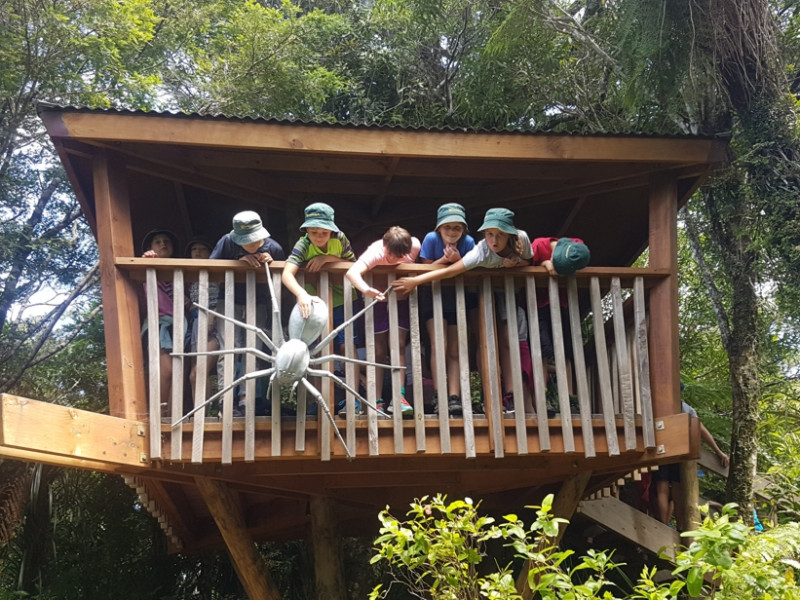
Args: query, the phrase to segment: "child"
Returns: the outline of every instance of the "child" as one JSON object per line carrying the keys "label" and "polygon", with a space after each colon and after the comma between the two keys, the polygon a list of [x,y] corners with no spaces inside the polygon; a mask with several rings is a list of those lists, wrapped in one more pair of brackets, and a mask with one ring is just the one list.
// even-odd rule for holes
{"label": "child", "polygon": [[[199,301],[199,282],[192,282],[188,288],[191,307],[189,312],[191,321],[189,335],[189,346],[191,352],[197,352],[198,347],[199,331],[198,309],[193,305]],[[205,238],[197,237],[188,243],[184,254],[189,258],[202,260],[209,259],[213,246]],[[218,350],[221,346],[221,338],[216,328],[213,315],[207,314],[207,343],[206,350],[210,352]],[[218,284],[209,281],[208,288],[208,308],[216,310],[219,294]],[[192,360],[192,366],[189,377],[192,393],[196,388],[197,359]],[[218,355],[207,356],[207,371],[209,378],[217,363]],[[210,383],[205,390],[210,391]]]}
{"label": "child", "polygon": [[[420,263],[448,265],[458,261],[475,246],[474,240],[467,232],[466,212],[463,206],[455,203],[441,205],[437,212],[437,222],[434,230],[426,235],[422,243],[420,254]],[[462,415],[462,405],[459,390],[459,361],[455,290],[451,287],[442,289],[442,301],[443,315],[446,322],[446,336],[441,340],[445,357],[448,395],[448,412],[452,415]],[[425,323],[431,343],[431,373],[436,375],[436,346],[439,341],[435,334],[432,302],[432,298],[428,293],[421,302],[423,306],[422,318]],[[467,298],[467,309],[474,308],[477,304],[477,298],[471,293]]]}
{"label": "child", "polygon": [[[382,239],[372,243],[349,270],[346,275],[356,289],[365,296],[381,301],[374,308],[375,343],[376,363],[388,363],[388,342],[389,318],[387,306],[383,303],[386,299],[384,293],[368,285],[363,278],[364,273],[377,266],[415,263],[421,249],[419,240],[402,227],[393,226],[384,235]],[[408,300],[398,300],[398,323],[400,330],[400,350],[399,354],[400,366],[405,366],[405,354],[406,336],[409,326]],[[413,408],[405,398],[405,387],[401,386],[400,409],[404,416],[413,417]],[[376,369],[377,390],[382,391],[383,369]],[[393,402],[388,405],[386,410],[391,413],[394,409]]]}
{"label": "child", "polygon": [[[172,370],[172,359],[170,355],[173,350],[173,286],[171,281],[158,281],[157,287],[160,357],[159,355],[160,377],[160,397],[162,414],[166,417],[171,396]],[[143,258],[173,258],[177,244],[177,237],[170,231],[162,229],[154,229],[146,234],[142,244]],[[145,316],[142,328],[143,341],[146,353],[148,346],[146,335],[148,327],[148,322]],[[140,303],[141,308],[146,308],[146,299]],[[146,283],[142,289],[147,292]],[[177,351],[183,351],[180,346]]]}
{"label": "child", "polygon": [[[492,208],[487,211],[479,231],[484,231],[484,238],[470,251],[460,259],[443,269],[433,271],[414,277],[401,278],[393,282],[393,286],[407,294],[411,292],[417,285],[433,281],[457,276],[476,267],[493,268],[512,268],[530,265],[532,257],[530,242],[526,232],[515,227],[513,211],[503,208]],[[500,325],[498,329],[498,342],[501,374],[511,374],[511,358],[509,352],[507,327]],[[503,403],[508,414],[513,406],[513,380],[507,376],[503,378]],[[495,293],[495,309],[499,322],[506,321],[505,294]],[[532,402],[526,393],[525,404],[525,412],[533,412]]]}
{"label": "child", "polygon": [[[580,238],[570,238],[540,237],[533,240],[531,244],[534,266],[543,266],[551,276],[569,276],[588,265],[590,258],[590,251]],[[546,289],[539,289],[537,293],[537,307],[542,357],[547,362],[553,361],[555,356],[550,308],[549,294]],[[567,301],[565,296],[561,296],[560,301],[565,357],[567,361],[571,361],[573,357],[573,350],[569,315]],[[545,363],[544,369],[545,382],[548,377],[548,368]]]}
{"label": "child", "polygon": [[[307,319],[311,313],[312,294],[316,293],[314,286],[309,284],[302,288],[295,275],[302,266],[309,272],[319,272],[323,265],[330,262],[345,261],[354,262],[356,258],[348,238],[334,223],[334,208],[324,203],[315,203],[306,207],[304,212],[305,220],[299,229],[305,234],[298,240],[287,259],[282,276],[282,281],[286,288],[296,296],[301,316]],[[344,322],[344,301],[342,285],[332,285],[334,328]],[[336,338],[337,350],[341,355],[345,355],[345,333],[343,329]],[[359,382],[360,372],[356,364],[355,381]],[[358,400],[357,402],[355,411],[359,412]],[[355,345],[359,342],[355,337]]]}
{"label": "child", "polygon": [[[243,211],[234,216],[232,222],[232,231],[220,238],[210,255],[210,259],[220,259],[241,260],[253,269],[257,269],[276,260],[285,260],[285,254],[280,244],[270,237],[269,233],[263,226],[260,216],[255,211]],[[265,300],[269,296],[267,286],[259,284],[256,288],[256,326],[265,331],[272,320],[268,318],[269,312]],[[234,318],[241,321],[246,321],[246,285],[238,282],[234,287]],[[234,347],[240,348],[244,347],[245,337],[243,328],[235,327]],[[225,313],[225,301],[224,286],[220,285],[219,300],[220,307],[217,312]],[[242,398],[238,399],[239,406],[234,408],[234,415],[243,414]],[[241,357],[236,368],[240,376],[244,373]],[[266,407],[257,407],[256,414],[266,414]],[[263,387],[263,380],[259,380]]]}

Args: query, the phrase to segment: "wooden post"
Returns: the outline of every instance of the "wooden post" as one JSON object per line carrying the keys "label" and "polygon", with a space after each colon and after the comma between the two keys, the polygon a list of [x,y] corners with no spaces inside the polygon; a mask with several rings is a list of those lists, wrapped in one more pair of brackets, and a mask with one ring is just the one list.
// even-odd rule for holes
{"label": "wooden post", "polygon": [[248,597],[253,600],[280,600],[280,594],[271,578],[268,570],[248,533],[238,498],[224,482],[204,477],[196,477],[195,482],[225,542],[235,569]]}
{"label": "wooden post", "polygon": [[[558,493],[554,499],[551,512],[553,516],[569,519],[574,515],[583,496],[592,473],[590,470],[578,473],[564,481]],[[523,600],[530,600],[534,597],[528,582],[528,575],[532,565],[529,561],[526,561],[516,581],[517,592],[522,595]],[[557,546],[566,531],[566,525],[561,525],[557,539],[548,539],[546,544]]]}
{"label": "wooden post", "polygon": [[146,418],[147,412],[142,351],[140,339],[139,306],[136,286],[122,275],[113,264],[116,256],[136,256],[133,240],[130,207],[124,164],[105,150],[100,150],[94,158],[93,169],[98,247],[99,251],[109,389],[109,415],[136,420]]}
{"label": "wooden post", "polygon": [[679,384],[678,302],[677,263],[677,187],[674,175],[660,174],[652,177],[650,183],[649,224],[649,256],[650,268],[667,271],[669,275],[654,286],[650,292],[650,332],[649,341],[652,397],[654,417],[680,413]]}
{"label": "wooden post", "polygon": [[328,498],[314,497],[310,502],[313,552],[314,556],[316,596],[317,600],[337,600],[346,596],[343,572],[342,550],[337,528],[337,518],[334,501]]}

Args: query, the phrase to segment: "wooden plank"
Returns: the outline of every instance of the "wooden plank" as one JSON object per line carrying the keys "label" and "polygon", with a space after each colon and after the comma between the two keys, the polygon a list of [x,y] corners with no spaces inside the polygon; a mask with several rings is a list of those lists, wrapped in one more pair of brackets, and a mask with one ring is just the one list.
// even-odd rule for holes
{"label": "wooden plank", "polygon": [[576,279],[568,276],[567,285],[570,326],[572,339],[573,353],[573,362],[577,393],[579,401],[585,457],[595,457],[595,447],[592,424],[591,426],[592,416],[591,401],[588,384],[581,325],[580,310],[578,300]]}
{"label": "wooden plank", "polygon": [[[400,454],[404,453],[403,434],[403,416],[400,403],[402,381],[405,376],[405,371],[397,369],[390,369],[390,375],[391,379],[395,454]],[[398,309],[397,294],[391,293],[387,297],[389,314],[389,361],[392,366],[400,364]],[[387,275],[387,289],[395,277],[391,273]]]}
{"label": "wooden plank", "polygon": [[433,281],[431,287],[433,306],[434,334],[431,340],[431,346],[434,353],[436,369],[434,375],[437,397],[440,438],[443,453],[451,453],[448,401],[447,361],[445,351],[445,345],[447,338],[446,325],[444,321],[442,302],[442,289],[440,281]]}
{"label": "wooden plank", "polygon": [[[354,421],[355,417],[351,418],[350,404],[355,404],[355,398],[350,391],[346,392],[347,412],[347,420],[346,443],[351,453],[355,454],[356,434]],[[345,321],[349,321],[353,315],[353,291],[352,284],[347,277],[343,277],[343,316]],[[354,339],[354,332],[355,324],[352,324],[344,330],[345,342],[345,356],[352,358],[357,358]],[[360,383],[356,377],[356,366],[349,362],[345,362],[345,373],[347,382],[353,389],[358,391]],[[368,412],[370,410],[366,406],[362,406],[362,411]]]}
{"label": "wooden plank", "polygon": [[[329,461],[331,457],[332,427],[330,420],[324,417],[324,410],[320,411],[321,407],[318,408],[321,456],[323,461]],[[319,275],[318,293],[325,302],[329,312],[329,317],[323,327],[322,338],[326,337],[330,333],[331,311],[329,276],[328,272],[322,271]],[[320,381],[320,391],[325,399],[331,413],[335,417],[337,407],[334,400],[332,380]],[[273,455],[280,455],[280,438],[277,439],[277,446],[275,446],[277,438],[273,437]],[[332,355],[332,340],[322,352]],[[348,411],[348,429],[353,426],[350,416],[352,407]],[[278,396],[278,414],[280,414],[280,396]],[[274,418],[275,405],[273,401],[273,420]],[[276,287],[276,294],[279,299],[280,296]],[[324,387],[328,387],[326,395]],[[333,370],[332,364],[329,368]],[[353,408],[354,403],[350,403]]]}
{"label": "wooden plank", "polygon": [[536,411],[540,450],[545,452],[550,450],[550,439],[546,400],[546,391],[539,325],[535,275],[526,277],[526,302],[527,308],[530,346],[534,383],[534,388],[533,392]]}
{"label": "wooden plank", "polygon": [[650,366],[647,335],[647,318],[645,310],[644,283],[642,278],[638,277],[634,279],[634,327],[638,362],[639,390],[641,400],[642,426],[644,441],[647,448],[654,448],[655,441],[654,424],[650,380]]}
{"label": "wooden plank", "polygon": [[484,409],[489,421],[491,436],[490,443],[494,449],[495,458],[500,458],[504,456],[505,431],[502,423],[503,419],[502,410],[502,396],[500,387],[497,345],[493,304],[493,291],[490,277],[486,277],[483,281],[479,301],[481,313],[482,336],[479,338],[484,342],[480,347],[479,355],[482,366],[482,373],[484,396]]}
{"label": "wooden plank", "polygon": [[225,542],[234,567],[248,596],[253,599],[280,600],[280,594],[271,577],[270,572],[252,540],[249,536],[241,505],[238,498],[224,482],[203,477],[196,477],[195,482]]}
{"label": "wooden plank", "polygon": [[602,412],[605,425],[606,439],[610,455],[615,456],[620,454],[618,443],[613,396],[610,378],[610,369],[605,332],[605,326],[599,282],[598,278],[591,278],[590,294],[593,316],[595,345],[597,364],[596,369],[598,378]]}
{"label": "wooden plank", "polygon": [[519,340],[517,321],[517,308],[513,275],[504,275],[504,296],[506,315],[507,347],[509,354],[511,373],[501,373],[502,377],[511,377],[513,386],[516,433],[518,452],[523,455],[528,454],[527,436],[525,422],[525,408]]}
{"label": "wooden plank", "polygon": [[156,273],[154,269],[148,269],[146,275],[147,280],[146,287],[147,319],[148,327],[147,331],[149,390],[148,398],[149,406],[149,420],[151,424],[150,453],[151,458],[156,459],[161,458],[161,436],[157,426],[161,420],[161,405],[162,401],[160,386],[161,375],[160,360],[159,322]]}
{"label": "wooden plank", "polygon": [[338,529],[338,518],[334,499],[315,496],[310,499],[309,505],[311,520],[311,537],[314,560],[314,569],[316,594],[318,598],[347,598],[344,577],[344,565],[341,538]]}
{"label": "wooden plank", "polygon": [[[420,325],[419,298],[419,291],[416,287],[409,296],[410,326],[410,339],[411,359],[412,381],[414,393],[414,404],[415,414],[424,415],[424,390],[422,372],[422,347]],[[426,452],[426,445],[425,426],[424,419],[415,419],[415,435],[417,452]]]}
{"label": "wooden plank", "polygon": [[[256,396],[256,380],[252,379],[245,382],[245,397],[252,400],[245,403],[245,461],[251,461],[255,460],[255,404],[254,400]],[[248,324],[255,325],[257,321],[256,282],[255,272],[251,270],[246,273],[245,287],[246,291],[245,308],[245,319]],[[243,358],[245,365],[244,373],[250,373],[256,370],[256,357],[251,353],[247,353]],[[245,345],[249,348],[257,348],[256,332],[248,329],[245,333]]]}
{"label": "wooden plank", "polygon": [[649,296],[650,321],[649,328],[650,369],[654,416],[658,417],[680,412],[679,376],[680,366],[679,354],[677,256],[677,185],[673,175],[665,174],[651,177],[650,186],[649,217],[649,267],[665,270],[670,275],[651,288]]}
{"label": "wooden plank", "polygon": [[[374,307],[365,313],[365,345],[367,361],[374,363],[376,359],[374,324]],[[379,453],[379,445],[377,420],[378,416],[372,411],[368,411],[368,429],[369,451],[369,456],[377,456]],[[376,368],[370,365],[366,367],[366,376],[367,398],[374,406],[378,398],[376,386]],[[372,288],[373,278],[371,273],[367,272],[363,276],[366,283]],[[368,304],[372,300],[365,295],[364,302]]]}
{"label": "wooden plank", "polygon": [[66,457],[54,464],[94,468],[105,471],[115,471],[121,466],[140,468],[146,466],[149,459],[146,446],[146,423],[91,412],[7,394],[0,395],[0,454],[14,455],[3,450],[19,450],[34,457],[39,454]]}
{"label": "wooden plank", "polygon": [[452,158],[483,158],[490,155],[495,159],[593,160],[641,162],[646,161],[673,162],[677,164],[713,162],[722,159],[725,145],[722,141],[694,139],[552,135],[502,135],[482,133],[394,131],[389,136],[385,130],[368,128],[329,127],[251,121],[186,119],[154,114],[117,114],[105,112],[101,115],[78,112],[60,112],[56,115],[44,113],[51,136],[114,142],[120,141],[259,149],[264,150],[274,149],[299,153],[346,154],[357,148],[363,155],[436,157],[446,155]]}
{"label": "wooden plank", "polygon": [[[308,404],[307,389],[302,384],[296,388],[296,400],[297,408],[295,438],[295,452],[305,452]],[[297,282],[301,287],[305,288],[305,277],[303,271],[297,271],[296,276]],[[317,420],[321,417],[322,410],[317,405]],[[352,313],[352,305],[350,309]]]}
{"label": "wooden plank", "polygon": [[[108,374],[109,414],[130,419],[144,419],[148,414],[141,339],[141,328],[138,293],[141,288],[140,284],[133,282],[115,267],[114,256],[136,256],[132,233],[130,202],[125,165],[118,155],[100,149],[92,162],[93,174],[93,196],[95,215],[88,211],[87,216],[90,222],[96,217],[95,229],[99,253],[106,353],[106,367]],[[144,263],[151,259],[140,259]]]}
{"label": "wooden plank", "polygon": [[[183,270],[177,268],[173,274],[173,352],[183,352],[185,337],[185,307],[184,276]],[[185,359],[181,356],[171,356],[172,368],[170,410],[170,422],[175,422],[183,416],[184,389],[185,373],[184,369]]]}
{"label": "wooden plank", "polygon": [[625,425],[625,432],[626,450],[632,450],[636,444],[635,435],[633,394],[630,364],[627,349],[627,344],[621,290],[619,279],[612,277],[611,291],[616,352],[620,384],[620,393],[622,405],[623,418]]}
{"label": "wooden plank", "polygon": [[[238,401],[235,396],[236,388],[225,392],[221,405],[223,430],[222,435],[222,464],[228,464],[232,463],[232,427],[234,406]],[[236,317],[235,304],[234,276],[232,271],[225,271],[225,314],[230,319]],[[224,381],[227,386],[235,380],[235,361],[236,355],[230,353],[224,355]],[[235,325],[230,320],[226,320],[224,325],[226,349],[232,349],[236,347]],[[245,404],[252,404],[253,398],[247,398]]]}
{"label": "wooden plank", "polygon": [[472,410],[472,404],[470,380],[469,349],[469,342],[464,281],[460,276],[456,281],[456,309],[459,352],[459,364],[460,386],[462,405],[462,418],[466,458],[475,458],[476,454],[474,426]]}
{"label": "wooden plank", "polygon": [[557,278],[551,276],[548,281],[548,286],[550,313],[556,370],[556,375],[561,425],[567,452],[574,452],[575,448],[571,417],[571,408],[569,400],[569,387],[564,345],[560,306],[560,298]]}
{"label": "wooden plank", "polygon": [[664,553],[670,560],[674,560],[676,550],[681,544],[681,539],[677,531],[652,518],[631,506],[615,498],[609,497],[596,500],[589,500],[581,502],[577,511],[608,529],[655,554]]}

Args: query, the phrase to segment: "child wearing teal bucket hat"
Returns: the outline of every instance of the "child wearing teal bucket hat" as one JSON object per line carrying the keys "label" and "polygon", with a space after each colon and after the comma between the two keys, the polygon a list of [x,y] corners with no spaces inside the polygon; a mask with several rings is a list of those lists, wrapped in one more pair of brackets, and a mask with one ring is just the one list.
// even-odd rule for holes
{"label": "child wearing teal bucket hat", "polygon": [[[418,285],[438,280],[455,277],[477,267],[492,268],[511,268],[529,266],[532,259],[531,242],[526,232],[516,227],[514,223],[514,212],[505,208],[492,208],[487,211],[479,231],[483,231],[485,237],[460,259],[444,268],[428,272],[418,276],[397,279],[391,284],[396,288],[408,294]],[[496,312],[498,320],[498,342],[501,374],[506,373],[507,377],[502,377],[504,409],[509,417],[514,406],[513,391],[513,381],[511,375],[511,360],[508,345],[504,293],[496,293]],[[524,397],[525,413],[534,411],[529,393]]]}

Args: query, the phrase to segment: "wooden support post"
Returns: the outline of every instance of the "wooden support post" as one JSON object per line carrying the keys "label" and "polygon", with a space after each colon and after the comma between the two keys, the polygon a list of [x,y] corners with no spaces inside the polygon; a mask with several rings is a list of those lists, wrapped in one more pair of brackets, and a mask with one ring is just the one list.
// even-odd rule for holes
{"label": "wooden support post", "polygon": [[[574,515],[583,496],[592,473],[590,470],[576,474],[564,481],[558,493],[554,499],[551,512],[554,516],[569,519]],[[530,600],[534,597],[528,583],[528,574],[533,565],[527,560],[516,581],[517,590],[524,600]],[[565,533],[566,525],[561,525],[557,539],[547,539],[548,544],[557,545]]]}
{"label": "wooden support post", "polygon": [[238,499],[224,482],[204,477],[196,477],[195,482],[224,540],[238,576],[249,598],[253,600],[280,600],[280,595],[263,560],[249,536]]}
{"label": "wooden support post", "polygon": [[321,600],[337,600],[346,596],[343,572],[342,550],[337,528],[337,517],[335,509],[335,502],[328,498],[316,497],[311,499],[310,506],[312,530],[312,537],[315,571],[316,599]]}
{"label": "wooden support post", "polygon": [[667,174],[653,177],[650,183],[649,226],[649,256],[650,268],[668,271],[669,276],[655,285],[650,292],[650,334],[649,341],[652,397],[654,417],[680,413],[679,390],[678,300],[677,263],[677,186],[674,176]]}

